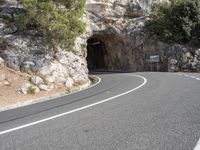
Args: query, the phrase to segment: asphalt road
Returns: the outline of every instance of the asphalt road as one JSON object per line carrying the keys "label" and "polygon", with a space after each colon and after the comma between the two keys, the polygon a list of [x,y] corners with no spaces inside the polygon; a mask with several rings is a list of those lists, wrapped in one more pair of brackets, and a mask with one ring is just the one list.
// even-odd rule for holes
{"label": "asphalt road", "polygon": [[130,75],[124,74],[104,74],[98,75],[103,80],[96,86],[84,91],[61,98],[8,111],[0,112],[0,150],[193,150],[197,143],[200,137],[200,83],[200,74],[183,74],[161,73],[135,73]]}

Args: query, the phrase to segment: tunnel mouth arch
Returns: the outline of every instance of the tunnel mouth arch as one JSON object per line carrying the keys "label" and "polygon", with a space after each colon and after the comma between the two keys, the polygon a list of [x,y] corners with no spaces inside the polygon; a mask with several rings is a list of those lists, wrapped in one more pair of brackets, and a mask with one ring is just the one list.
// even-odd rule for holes
{"label": "tunnel mouth arch", "polygon": [[106,57],[108,54],[105,43],[101,40],[100,39],[95,37],[92,37],[87,40],[87,56],[86,58],[88,66],[89,71],[102,70],[108,70],[108,67],[106,61]]}

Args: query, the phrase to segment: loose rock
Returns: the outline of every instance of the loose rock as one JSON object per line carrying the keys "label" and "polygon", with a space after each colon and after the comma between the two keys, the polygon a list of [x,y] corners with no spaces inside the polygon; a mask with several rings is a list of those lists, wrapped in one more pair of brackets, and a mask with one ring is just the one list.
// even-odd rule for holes
{"label": "loose rock", "polygon": [[73,87],[74,83],[74,80],[72,78],[68,78],[66,82],[65,81],[65,85],[68,89],[69,88]]}
{"label": "loose rock", "polygon": [[32,85],[29,83],[25,83],[27,84],[22,85],[19,90],[20,92],[24,94],[28,94],[28,88]]}
{"label": "loose rock", "polygon": [[5,74],[0,74],[0,81],[2,81],[6,79],[6,78]]}
{"label": "loose rock", "polygon": [[6,86],[11,86],[11,83],[9,81],[5,81],[4,84]]}
{"label": "loose rock", "polygon": [[40,89],[37,87],[29,83],[25,83],[27,84],[22,85],[19,90],[21,93],[26,94],[34,94],[40,92]]}
{"label": "loose rock", "polygon": [[49,89],[50,88],[46,85],[43,84],[39,85],[39,89],[43,91],[48,91]]}
{"label": "loose rock", "polygon": [[31,79],[31,83],[38,86],[41,84],[45,83],[44,82],[42,78],[37,76],[32,76]]}

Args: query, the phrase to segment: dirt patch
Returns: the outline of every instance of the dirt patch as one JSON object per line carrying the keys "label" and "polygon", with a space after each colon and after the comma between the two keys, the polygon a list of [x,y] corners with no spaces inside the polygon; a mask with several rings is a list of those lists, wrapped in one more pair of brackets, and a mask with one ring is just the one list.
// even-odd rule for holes
{"label": "dirt patch", "polygon": [[54,88],[49,91],[41,91],[38,93],[34,95],[28,94],[25,95],[20,92],[19,89],[22,85],[26,83],[30,83],[30,78],[31,76],[29,74],[18,72],[15,71],[10,69],[3,65],[0,65],[0,111],[7,109],[13,105],[17,105],[23,104],[27,102],[31,102],[32,100],[36,101],[46,97],[50,97],[56,95],[57,95],[60,93],[67,93],[65,85],[61,84],[54,85]]}

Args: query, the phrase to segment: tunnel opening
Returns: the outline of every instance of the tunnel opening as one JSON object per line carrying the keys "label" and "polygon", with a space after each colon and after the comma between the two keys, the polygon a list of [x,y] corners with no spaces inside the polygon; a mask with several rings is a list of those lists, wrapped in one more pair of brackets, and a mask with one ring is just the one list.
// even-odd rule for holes
{"label": "tunnel opening", "polygon": [[87,57],[86,59],[88,64],[88,68],[90,71],[99,70],[108,70],[108,66],[106,65],[106,61],[105,59],[107,55],[106,45],[100,40],[96,38],[90,38],[87,42]]}

